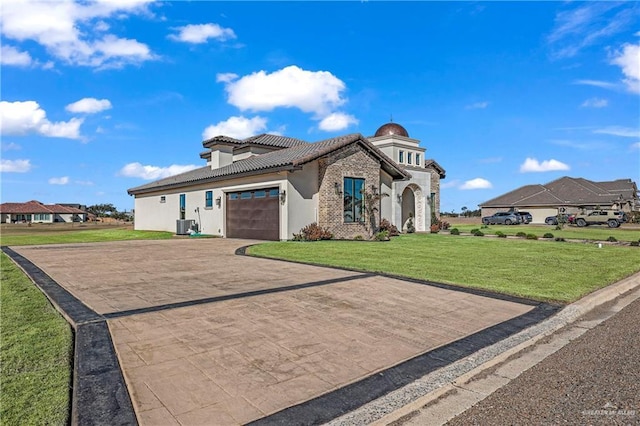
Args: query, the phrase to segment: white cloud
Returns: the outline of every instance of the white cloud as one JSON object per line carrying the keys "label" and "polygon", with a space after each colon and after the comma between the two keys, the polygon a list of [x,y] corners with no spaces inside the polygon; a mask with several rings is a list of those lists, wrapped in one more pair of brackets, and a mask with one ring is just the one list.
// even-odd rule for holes
{"label": "white cloud", "polygon": [[609,82],[597,80],[581,79],[582,80],[577,80],[573,82],[573,84],[593,86],[608,89],[614,89],[618,87],[616,84]]}
{"label": "white cloud", "polygon": [[109,18],[122,18],[134,14],[149,14],[147,6],[151,0],[101,0],[93,2],[66,0],[49,1],[29,0],[3,0],[1,23],[2,34],[7,38],[18,42],[33,41],[44,47],[50,55],[69,64],[103,68],[118,67],[131,63],[136,64],[155,58],[146,45],[135,40],[121,39],[111,34],[104,34],[108,26],[103,20]]}
{"label": "white cloud", "polygon": [[241,110],[264,111],[270,111],[279,107],[293,107],[308,113],[314,113],[319,117],[323,117],[331,113],[333,109],[345,103],[342,93],[345,89],[345,83],[327,71],[308,71],[295,66],[290,66],[269,74],[264,71],[259,71],[232,81],[218,80],[225,82],[225,89],[228,95],[228,103],[237,107]]}
{"label": "white cloud", "polygon": [[633,137],[635,138],[640,137],[640,129],[636,128],[630,128],[619,126],[610,126],[600,129],[594,130],[593,133],[600,134],[604,134],[623,137]]}
{"label": "white cloud", "polygon": [[640,150],[640,142],[637,142],[630,145],[630,150]]}
{"label": "white cloud", "polygon": [[147,180],[161,179],[179,174],[198,168],[200,166],[192,165],[171,165],[167,167],[163,167],[147,165],[143,165],[138,162],[134,162],[125,165],[117,174],[121,176],[141,178]]}
{"label": "white cloud", "polygon": [[12,46],[3,45],[0,49],[0,63],[3,65],[24,66],[28,66],[32,64],[32,58],[28,52],[22,52],[18,50]]}
{"label": "white cloud", "polygon": [[16,150],[16,151],[21,149],[21,146],[17,144],[12,142],[6,143],[2,142],[1,146],[1,150],[4,151],[11,151]]}
{"label": "white cloud", "polygon": [[218,73],[216,76],[216,82],[219,82],[228,83],[238,78],[239,77],[237,74],[233,73]]}
{"label": "white cloud", "polygon": [[620,67],[626,78],[622,80],[626,85],[629,91],[640,94],[640,43],[636,44],[624,44],[621,51],[617,52],[613,59],[612,58],[611,63]]}
{"label": "white cloud", "polygon": [[485,179],[481,178],[474,178],[476,179],[469,180],[460,185],[458,189],[464,190],[487,189],[492,188],[491,182]]}
{"label": "white cloud", "polygon": [[338,112],[329,115],[320,121],[319,126],[320,129],[326,131],[337,131],[342,130],[346,128],[352,124],[358,124],[358,121],[354,116]]}
{"label": "white cloud", "polygon": [[50,122],[46,117],[46,112],[34,101],[14,102],[0,101],[0,120],[1,126],[0,133],[4,135],[24,135],[30,133],[38,133],[44,136],[74,139],[80,139],[80,126],[83,122],[83,119],[73,118],[66,122]]}
{"label": "white cloud", "polygon": [[465,109],[484,109],[488,107],[489,103],[490,102],[484,101],[482,102],[478,102],[465,106]]}
{"label": "white cloud", "polygon": [[32,166],[29,159],[25,160],[21,159],[17,160],[10,160],[0,159],[0,172],[12,173],[24,173],[30,171]]}
{"label": "white cloud", "polygon": [[112,108],[111,102],[107,99],[103,99],[99,100],[94,98],[84,98],[66,106],[66,110],[70,112],[77,113],[85,113],[90,114],[95,113],[106,110]]}
{"label": "white cloud", "polygon": [[569,9],[560,12],[556,15],[554,28],[547,38],[548,43],[553,46],[552,56],[559,59],[574,57],[583,49],[621,32],[634,22],[636,14],[635,6],[627,7],[615,2],[587,2],[575,7],[571,3]]}
{"label": "white cloud", "polygon": [[69,177],[65,176],[63,177],[54,177],[49,179],[48,182],[49,184],[54,185],[67,185],[69,182]]}
{"label": "white cloud", "polygon": [[452,181],[445,182],[440,185],[440,186],[442,189],[449,188],[454,188],[458,186],[460,182],[459,180],[450,180]]}
{"label": "white cloud", "polygon": [[232,29],[219,26],[218,24],[209,23],[207,24],[195,24],[174,28],[178,33],[167,36],[172,40],[196,44],[205,43],[210,39],[216,39],[222,41],[229,39],[235,39],[236,35]]}
{"label": "white cloud", "polygon": [[534,158],[527,158],[524,162],[520,167],[520,173],[535,172],[545,172],[554,171],[569,170],[570,168],[568,165],[554,159],[546,160],[540,162]]}
{"label": "white cloud", "polygon": [[259,116],[256,116],[250,119],[243,116],[233,116],[225,121],[218,122],[217,124],[208,126],[203,132],[202,136],[204,141],[213,137],[222,135],[232,137],[238,139],[243,139],[258,134],[266,129],[267,119]]}
{"label": "white cloud", "polygon": [[608,106],[608,100],[606,99],[598,98],[594,97],[586,100],[581,104],[581,107],[602,108]]}

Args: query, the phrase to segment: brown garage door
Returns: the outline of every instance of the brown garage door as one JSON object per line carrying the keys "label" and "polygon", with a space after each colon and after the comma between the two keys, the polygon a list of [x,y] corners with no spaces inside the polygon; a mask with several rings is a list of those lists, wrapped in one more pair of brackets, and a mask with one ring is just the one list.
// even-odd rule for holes
{"label": "brown garage door", "polygon": [[228,238],[241,238],[271,240],[279,240],[279,191],[277,187],[257,190],[226,193],[226,233]]}

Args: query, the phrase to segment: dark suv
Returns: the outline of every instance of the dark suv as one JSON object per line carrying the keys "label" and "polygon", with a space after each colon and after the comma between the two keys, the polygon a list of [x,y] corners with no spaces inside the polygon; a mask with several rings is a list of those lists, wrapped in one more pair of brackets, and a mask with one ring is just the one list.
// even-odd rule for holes
{"label": "dark suv", "polygon": [[518,216],[519,220],[520,223],[529,224],[532,220],[532,216],[529,212],[519,211],[520,212],[515,212],[515,215]]}

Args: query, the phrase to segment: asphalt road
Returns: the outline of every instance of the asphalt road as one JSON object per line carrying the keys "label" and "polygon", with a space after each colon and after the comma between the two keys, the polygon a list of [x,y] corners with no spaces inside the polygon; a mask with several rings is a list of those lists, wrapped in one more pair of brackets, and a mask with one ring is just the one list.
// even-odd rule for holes
{"label": "asphalt road", "polygon": [[[558,424],[577,425],[640,425],[640,299],[632,303],[612,317],[587,332],[501,388],[479,403],[450,421],[447,425],[554,425]],[[609,305],[603,305],[586,315],[583,320],[596,319]]]}

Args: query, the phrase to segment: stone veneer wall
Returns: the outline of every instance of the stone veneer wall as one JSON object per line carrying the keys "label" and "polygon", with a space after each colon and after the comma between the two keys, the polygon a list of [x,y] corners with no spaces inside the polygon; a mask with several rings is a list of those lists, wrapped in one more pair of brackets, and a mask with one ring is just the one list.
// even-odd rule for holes
{"label": "stone veneer wall", "polygon": [[[428,169],[430,173],[431,177],[431,192],[435,194],[435,202],[433,203],[435,210],[435,214],[438,219],[440,219],[440,178],[439,173],[435,170],[429,167]],[[430,196],[430,193],[425,195]]]}
{"label": "stone veneer wall", "polygon": [[[368,223],[344,223],[343,216],[343,193],[336,194],[334,183],[338,182],[343,192],[343,177],[364,178],[366,191],[370,191],[373,184],[379,192],[380,188],[380,162],[361,149],[359,145],[352,144],[319,160],[319,201],[318,222],[319,226],[328,228],[334,235],[335,239],[351,239],[358,235],[367,238],[369,234],[368,229]],[[375,220],[379,223],[379,205]]]}

